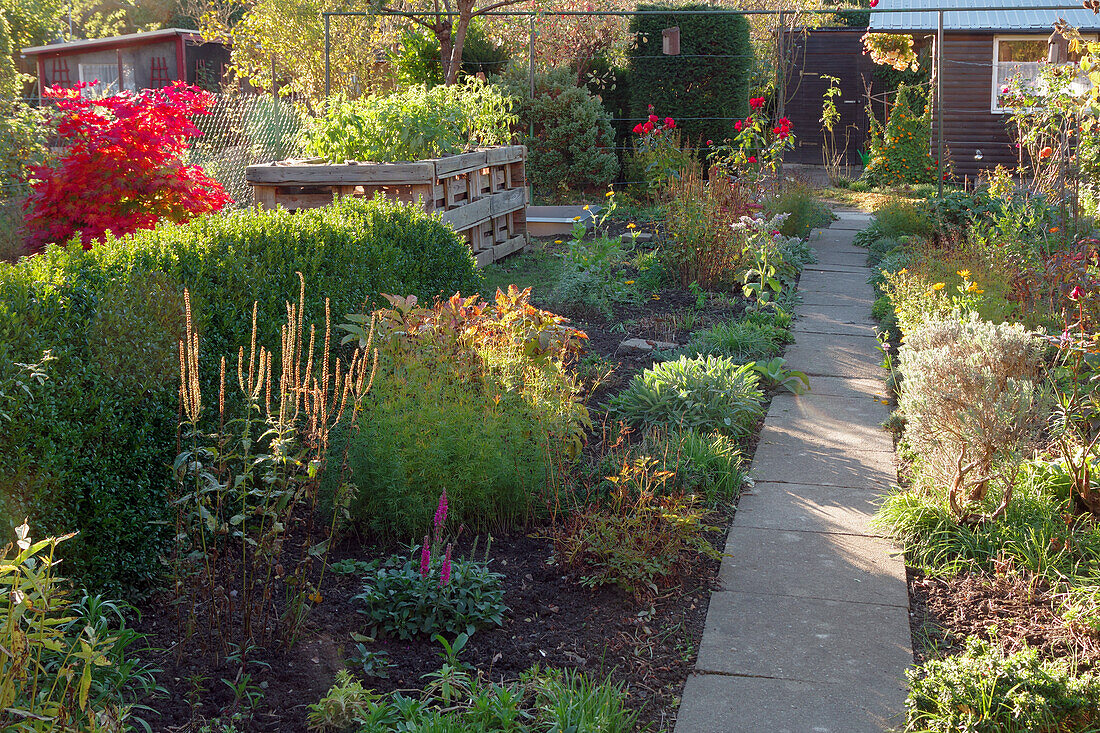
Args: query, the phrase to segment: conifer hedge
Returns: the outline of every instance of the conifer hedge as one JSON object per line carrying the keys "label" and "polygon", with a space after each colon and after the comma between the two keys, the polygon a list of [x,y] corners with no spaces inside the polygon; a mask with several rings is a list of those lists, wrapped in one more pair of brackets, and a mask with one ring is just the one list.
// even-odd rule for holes
{"label": "conifer hedge", "polygon": [[[665,13],[633,15],[630,28],[637,40],[629,61],[630,83],[630,114],[639,120],[649,114],[649,104],[660,118],[673,116],[688,141],[695,145],[710,139],[718,141],[734,137],[734,121],[749,115],[748,103],[754,58],[748,23],[744,16],[731,14],[694,14],[683,11],[722,10],[717,6],[704,4],[678,5],[643,4],[638,6],[639,11],[669,11]],[[680,55],[667,56],[662,53],[662,29],[680,27]],[[698,118],[730,118],[720,120]]]}

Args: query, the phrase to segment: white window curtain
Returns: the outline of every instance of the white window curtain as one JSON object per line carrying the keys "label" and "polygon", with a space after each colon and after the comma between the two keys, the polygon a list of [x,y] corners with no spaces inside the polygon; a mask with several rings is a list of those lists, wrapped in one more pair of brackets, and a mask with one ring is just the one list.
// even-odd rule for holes
{"label": "white window curtain", "polygon": [[[80,81],[94,84],[83,91],[86,96],[98,97],[119,91],[118,63],[80,63],[79,68]],[[123,64],[122,90],[136,91],[135,75],[133,64]]]}

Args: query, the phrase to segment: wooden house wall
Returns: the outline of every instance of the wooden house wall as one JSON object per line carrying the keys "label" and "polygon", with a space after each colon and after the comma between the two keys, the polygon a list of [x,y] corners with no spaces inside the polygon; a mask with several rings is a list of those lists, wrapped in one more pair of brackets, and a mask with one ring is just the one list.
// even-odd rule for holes
{"label": "wooden house wall", "polygon": [[822,74],[839,77],[841,94],[836,100],[841,117],[836,127],[836,143],[844,147],[846,129],[849,134],[847,145],[848,162],[854,165],[861,163],[857,151],[865,147],[868,128],[864,99],[864,80],[870,83],[874,65],[864,54],[861,39],[865,29],[836,29],[822,28],[803,33],[797,32],[786,36],[785,43],[794,44],[793,64],[786,83],[787,95],[785,111],[792,124],[797,146],[784,157],[789,163],[822,164],[822,97],[829,83],[821,78]]}
{"label": "wooden house wall", "polygon": [[[1016,148],[1008,129],[1009,115],[991,113],[993,49],[993,33],[945,33],[943,53],[943,123],[945,144],[957,178],[974,177],[979,171],[993,168],[999,164],[1011,168],[1017,165]],[[936,155],[938,136],[938,115],[933,115],[932,155]],[[982,161],[977,161],[974,157],[977,150],[982,150]]]}

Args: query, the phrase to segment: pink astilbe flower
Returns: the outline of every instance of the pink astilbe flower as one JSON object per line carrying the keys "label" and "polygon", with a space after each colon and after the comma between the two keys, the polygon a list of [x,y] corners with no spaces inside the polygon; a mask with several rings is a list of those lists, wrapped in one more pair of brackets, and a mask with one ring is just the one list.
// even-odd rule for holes
{"label": "pink astilbe flower", "polygon": [[429,536],[425,535],[423,543],[421,555],[420,572],[422,578],[427,578],[429,571],[431,556],[431,552],[429,542]]}
{"label": "pink astilbe flower", "polygon": [[435,541],[439,540],[443,526],[446,520],[448,512],[448,502],[445,488],[440,497],[436,512],[434,518]]}
{"label": "pink astilbe flower", "polygon": [[445,555],[442,566],[440,582],[440,587],[445,587],[449,583],[451,572],[451,561],[452,545],[448,544],[445,551]]}

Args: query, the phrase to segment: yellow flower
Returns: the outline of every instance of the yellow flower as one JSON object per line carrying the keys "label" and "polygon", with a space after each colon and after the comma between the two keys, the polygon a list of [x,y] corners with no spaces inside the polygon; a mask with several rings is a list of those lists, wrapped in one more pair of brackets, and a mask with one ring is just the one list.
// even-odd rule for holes
{"label": "yellow flower", "polygon": [[562,244],[563,242],[564,241],[559,239],[554,241],[555,244]]}
{"label": "yellow flower", "polygon": [[628,229],[632,229],[636,228],[636,225],[633,223],[629,223],[627,226]]}
{"label": "yellow flower", "polygon": [[980,294],[984,293],[984,289],[979,288],[976,283],[971,283],[967,289],[967,292],[970,293]]}
{"label": "yellow flower", "polygon": [[941,282],[940,282],[933,284],[932,289],[933,291],[937,291],[941,290],[945,288],[945,283]]}
{"label": "yellow flower", "polygon": [[573,217],[573,221],[575,221],[576,222],[581,220],[581,217],[577,216],[578,217]]}
{"label": "yellow flower", "polygon": [[609,191],[604,195],[607,197],[611,197],[614,195],[614,191],[612,190],[613,191]]}
{"label": "yellow flower", "polygon": [[623,282],[625,283],[623,284],[632,285],[636,282],[633,280],[627,280]]}
{"label": "yellow flower", "polygon": [[583,210],[587,211],[591,208],[590,207],[589,205],[585,205],[583,208]]}
{"label": "yellow flower", "polygon": [[966,269],[968,270],[961,270],[957,271],[958,275],[964,278],[969,278],[971,274],[970,270]]}
{"label": "yellow flower", "polygon": [[899,273],[897,274],[902,275],[907,274],[908,272],[907,268],[903,268],[897,272]]}

